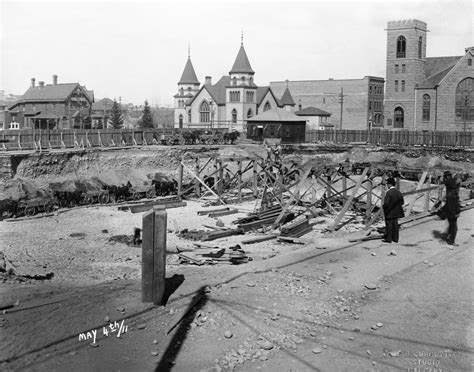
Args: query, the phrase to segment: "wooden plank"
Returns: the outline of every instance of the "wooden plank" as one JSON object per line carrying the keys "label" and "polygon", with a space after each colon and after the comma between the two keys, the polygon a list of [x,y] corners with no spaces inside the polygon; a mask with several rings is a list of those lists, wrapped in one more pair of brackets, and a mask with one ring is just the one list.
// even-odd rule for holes
{"label": "wooden plank", "polygon": [[217,217],[229,215],[238,213],[240,212],[236,209],[230,209],[226,211],[224,211],[209,213],[209,217],[214,218],[212,217]]}
{"label": "wooden plank", "polygon": [[307,168],[300,180],[296,188],[295,192],[290,198],[283,208],[279,215],[276,219],[273,225],[276,226],[282,219],[290,207],[293,202],[298,201],[296,196],[295,195],[299,194],[299,191],[303,185],[312,169],[310,166],[309,168]]}
{"label": "wooden plank", "polygon": [[176,201],[178,202],[173,202],[162,204],[152,204],[134,205],[129,207],[131,213],[141,213],[151,209],[158,206],[163,208],[165,209],[169,209],[182,207],[187,205],[188,204],[184,201]]}
{"label": "wooden plank", "polygon": [[334,231],[340,222],[342,218],[348,210],[351,205],[353,200],[357,193],[369,170],[367,166],[362,173],[351,195],[340,212],[336,218],[334,222],[329,228],[330,231]]}
{"label": "wooden plank", "polygon": [[[405,216],[409,216],[411,213],[415,203],[417,199],[417,197],[413,197],[410,201],[408,206],[405,211]],[[425,182],[428,172],[424,170],[416,188],[416,190],[420,190],[423,186]]]}
{"label": "wooden plank", "polygon": [[164,305],[163,301],[165,292],[166,266],[166,255],[167,233],[167,212],[162,206],[155,206],[153,211],[155,216],[154,219],[154,250],[153,254],[154,256],[153,279],[153,305]]}
{"label": "wooden plank", "polygon": [[225,211],[231,209],[228,207],[220,207],[222,208],[217,208],[206,210],[202,210],[197,212],[198,215],[206,215],[210,213]]}
{"label": "wooden plank", "polygon": [[149,211],[143,215],[142,222],[142,277],[141,281],[142,289],[142,302],[153,302],[153,274],[154,258],[153,254],[154,240],[154,221],[155,215],[153,211]]}
{"label": "wooden plank", "polygon": [[244,244],[252,244],[275,239],[279,236],[275,235],[262,235],[264,236],[260,236],[252,238],[247,239],[242,241],[241,243]]}
{"label": "wooden plank", "polygon": [[220,202],[225,205],[226,203],[212,190],[200,179],[198,175],[197,175],[191,170],[187,167],[181,162],[181,163],[186,170],[199,182],[209,191],[216,197],[219,201]]}

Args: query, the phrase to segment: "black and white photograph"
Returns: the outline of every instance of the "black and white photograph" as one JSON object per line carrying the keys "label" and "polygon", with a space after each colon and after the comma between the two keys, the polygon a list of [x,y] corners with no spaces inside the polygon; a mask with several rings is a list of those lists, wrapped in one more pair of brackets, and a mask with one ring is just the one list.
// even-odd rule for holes
{"label": "black and white photograph", "polygon": [[310,372],[369,371],[443,372],[474,370],[474,2],[470,0],[331,0],[195,0],[0,0],[0,371]]}

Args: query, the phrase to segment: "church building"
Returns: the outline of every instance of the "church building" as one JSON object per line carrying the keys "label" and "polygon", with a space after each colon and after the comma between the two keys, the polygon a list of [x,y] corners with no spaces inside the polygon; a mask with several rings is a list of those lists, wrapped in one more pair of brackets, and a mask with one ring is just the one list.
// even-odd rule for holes
{"label": "church building", "polygon": [[289,91],[285,91],[280,101],[269,86],[258,87],[254,81],[255,73],[251,66],[242,42],[236,58],[232,67],[227,75],[222,76],[214,85],[210,76],[206,76],[202,86],[197,77],[189,54],[184,70],[178,84],[178,93],[174,96],[175,102],[175,128],[209,127],[226,127],[232,130],[243,130],[248,119],[262,112],[279,107],[291,111],[295,105]]}
{"label": "church building", "polygon": [[470,131],[474,129],[474,69],[472,62],[474,55],[474,47],[466,48],[463,56],[426,57],[427,41],[427,24],[419,20],[388,21],[387,30],[386,85],[384,111],[384,126],[388,129]]}

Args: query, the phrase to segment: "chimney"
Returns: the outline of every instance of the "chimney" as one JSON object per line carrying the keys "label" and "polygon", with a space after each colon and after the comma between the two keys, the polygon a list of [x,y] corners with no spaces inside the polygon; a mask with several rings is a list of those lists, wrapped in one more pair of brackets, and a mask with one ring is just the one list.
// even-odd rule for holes
{"label": "chimney", "polygon": [[206,76],[205,79],[205,85],[212,85],[212,77],[210,76]]}
{"label": "chimney", "polygon": [[35,87],[35,78],[31,78],[31,87]]}
{"label": "chimney", "polygon": [[55,74],[54,76],[53,74],[53,85],[57,85],[58,77],[59,76]]}
{"label": "chimney", "polygon": [[44,81],[39,81],[39,87],[43,88],[44,86]]}

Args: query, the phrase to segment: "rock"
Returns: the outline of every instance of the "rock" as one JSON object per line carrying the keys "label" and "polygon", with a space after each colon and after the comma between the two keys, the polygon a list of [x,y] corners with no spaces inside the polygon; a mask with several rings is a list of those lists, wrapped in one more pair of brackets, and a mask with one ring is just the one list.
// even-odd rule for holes
{"label": "rock", "polygon": [[152,351],[151,354],[153,356],[158,356],[159,355],[158,351]]}
{"label": "rock", "polygon": [[401,351],[392,351],[394,352],[390,352],[389,355],[392,357],[396,357],[401,355]]}
{"label": "rock", "polygon": [[397,254],[397,252],[393,250],[391,252],[390,250],[389,256],[396,256]]}
{"label": "rock", "polygon": [[377,363],[374,361],[372,361],[372,365],[375,366],[376,366]]}
{"label": "rock", "polygon": [[367,350],[366,353],[367,355],[371,356],[372,354],[370,350]]}
{"label": "rock", "polygon": [[425,264],[428,264],[428,261],[426,260],[422,262]]}
{"label": "rock", "polygon": [[322,352],[322,349],[317,347],[316,347],[312,349],[312,351],[314,354],[318,354]]}
{"label": "rock", "polygon": [[376,253],[374,252],[371,253],[372,256],[376,256]]}
{"label": "rock", "polygon": [[138,331],[139,330],[142,330],[146,328],[146,325],[145,324],[141,324],[137,326]]}
{"label": "rock", "polygon": [[378,287],[375,284],[371,283],[363,285],[366,286],[364,287],[370,290],[374,290]]}
{"label": "rock", "polygon": [[233,336],[232,332],[228,331],[225,331],[224,336],[225,338],[229,339],[233,337]]}
{"label": "rock", "polygon": [[258,340],[257,342],[257,346],[262,349],[266,350],[270,350],[273,349],[274,345],[270,342],[266,340]]}
{"label": "rock", "polygon": [[256,285],[256,283],[254,282],[249,282],[245,284],[249,287],[255,287]]}
{"label": "rock", "polygon": [[376,330],[379,328],[375,325],[372,325],[371,328],[372,330]]}
{"label": "rock", "polygon": [[434,262],[433,264],[432,262],[428,264],[429,267],[433,267],[434,266]]}
{"label": "rock", "polygon": [[327,349],[327,345],[323,345],[323,347],[322,345],[323,349]]}
{"label": "rock", "polygon": [[354,315],[353,319],[354,318],[356,320],[358,320],[360,318],[359,315]]}
{"label": "rock", "polygon": [[355,338],[351,336],[350,338],[349,336],[349,340],[354,340]]}
{"label": "rock", "polygon": [[360,328],[357,327],[353,329],[353,332],[360,332]]}
{"label": "rock", "polygon": [[106,229],[104,229],[100,232],[104,233],[108,233],[109,231]]}
{"label": "rock", "polygon": [[381,327],[383,327],[383,323],[379,322],[375,325],[380,328]]}
{"label": "rock", "polygon": [[220,227],[224,227],[225,226],[224,222],[220,219],[219,218],[216,222],[216,226]]}
{"label": "rock", "polygon": [[154,339],[153,342],[153,344],[158,344],[158,340],[156,339]]}
{"label": "rock", "polygon": [[341,289],[340,289],[336,292],[341,293],[344,291]]}

